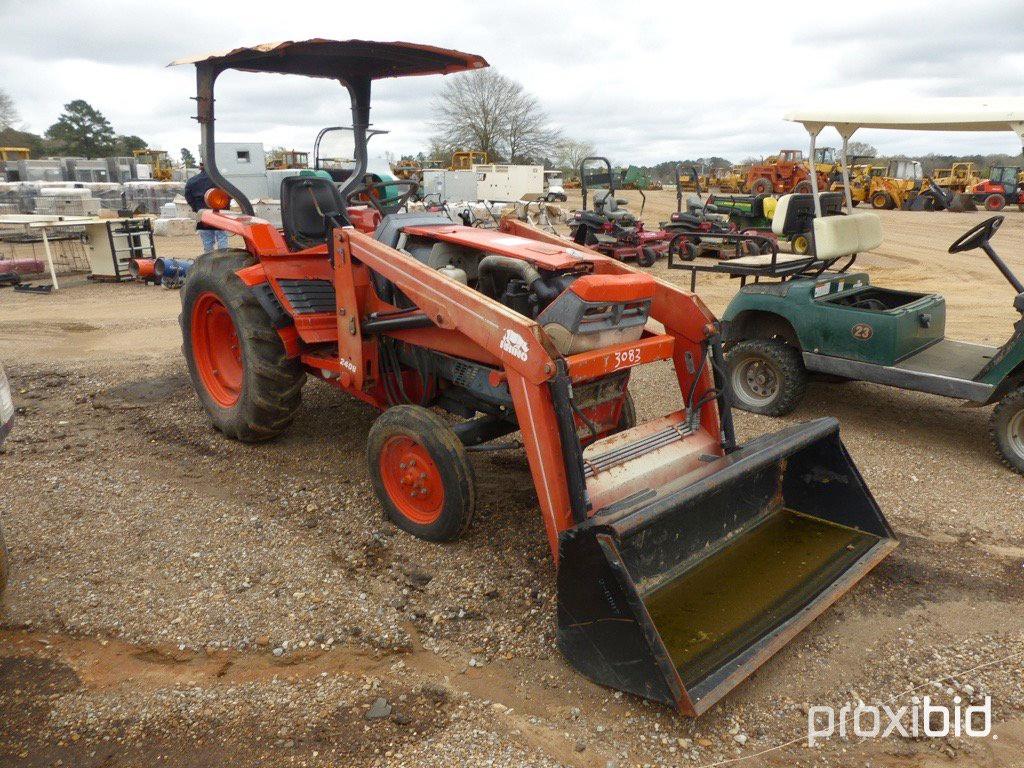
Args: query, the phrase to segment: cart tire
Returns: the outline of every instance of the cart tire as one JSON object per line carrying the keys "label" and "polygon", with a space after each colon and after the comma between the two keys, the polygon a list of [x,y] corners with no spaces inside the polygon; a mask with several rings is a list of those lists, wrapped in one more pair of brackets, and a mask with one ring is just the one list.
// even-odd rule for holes
{"label": "cart tire", "polygon": [[813,190],[811,182],[807,181],[802,181],[796,185],[794,189],[794,193],[800,194],[804,194],[811,193]]}
{"label": "cart tire", "polygon": [[1024,474],[1024,387],[1019,387],[1005,396],[996,406],[990,419],[990,436],[1004,463],[1010,468],[1019,473]]}
{"label": "cart tire", "polygon": [[799,351],[793,347],[775,339],[766,340],[754,339],[739,342],[730,349],[726,356],[729,375],[729,386],[732,403],[738,408],[754,413],[771,416],[783,416],[793,411],[801,401],[806,390],[808,376]]}
{"label": "cart tire", "polygon": [[762,194],[771,194],[774,190],[771,180],[766,177],[760,177],[753,182],[749,187],[750,193],[757,195]]}
{"label": "cart tire", "polygon": [[217,429],[229,437],[245,442],[260,442],[277,436],[289,426],[300,403],[305,373],[298,361],[287,356],[282,340],[253,294],[234,272],[256,262],[245,250],[231,249],[211,252],[198,257],[191,268],[182,293],[182,310],[179,321],[183,336],[183,352],[194,388]]}
{"label": "cart tire", "polygon": [[455,540],[468,528],[474,512],[476,495],[474,474],[462,442],[444,419],[429,409],[413,405],[399,405],[390,408],[377,418],[368,433],[367,456],[370,478],[376,494],[389,518],[401,529],[423,539],[437,542]]}
{"label": "cart tire", "polygon": [[877,210],[890,209],[894,207],[893,201],[890,195],[884,191],[880,191],[873,194],[871,198],[871,204],[873,208]]}
{"label": "cart tire", "polygon": [[0,525],[0,596],[2,596],[6,588],[9,579],[10,569],[10,562],[9,553],[4,536],[2,525]]}
{"label": "cart tire", "polygon": [[987,196],[984,202],[984,206],[987,211],[997,212],[1003,210],[1006,204],[1005,198],[1002,194],[994,193]]}

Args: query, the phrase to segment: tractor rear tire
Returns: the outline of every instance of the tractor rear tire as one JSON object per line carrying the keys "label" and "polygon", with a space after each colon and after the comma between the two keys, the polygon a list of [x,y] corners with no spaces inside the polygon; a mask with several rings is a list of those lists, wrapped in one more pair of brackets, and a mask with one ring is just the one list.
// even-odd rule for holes
{"label": "tractor rear tire", "polygon": [[996,192],[987,196],[984,202],[984,206],[987,211],[996,212],[1003,210],[1006,204],[1005,196]]}
{"label": "tractor rear tire", "polygon": [[732,403],[740,409],[759,414],[777,417],[791,413],[798,405],[805,394],[808,378],[799,350],[777,339],[752,339],[738,342],[731,347],[726,357]]}
{"label": "tractor rear tire", "polygon": [[367,446],[368,469],[373,487],[387,515],[399,528],[420,538],[437,542],[455,540],[468,528],[474,512],[476,496],[474,473],[463,444],[448,423],[433,411],[417,405],[398,405],[388,409],[378,417],[369,430]]}
{"label": "tractor rear tire", "polygon": [[254,258],[245,250],[230,249],[210,252],[197,258],[189,272],[182,294],[182,310],[179,320],[183,336],[183,352],[194,388],[217,429],[229,437],[245,442],[260,442],[276,437],[289,426],[301,401],[301,391],[306,377],[299,361],[288,357],[281,338],[252,292],[234,272],[255,263]]}
{"label": "tractor rear tire", "polygon": [[753,182],[749,186],[750,193],[755,195],[770,194],[774,192],[774,188],[771,180],[766,177],[760,177]]}
{"label": "tractor rear tire", "polygon": [[813,188],[811,182],[805,180],[800,182],[795,186],[793,192],[799,194],[807,194],[812,192]]}
{"label": "tractor rear tire", "polygon": [[873,194],[871,198],[871,204],[873,208],[877,210],[890,209],[894,208],[894,203],[890,195],[884,191],[880,191]]}
{"label": "tractor rear tire", "polygon": [[990,418],[990,437],[1006,466],[1021,474],[1024,474],[1024,385],[1010,392],[997,404]]}

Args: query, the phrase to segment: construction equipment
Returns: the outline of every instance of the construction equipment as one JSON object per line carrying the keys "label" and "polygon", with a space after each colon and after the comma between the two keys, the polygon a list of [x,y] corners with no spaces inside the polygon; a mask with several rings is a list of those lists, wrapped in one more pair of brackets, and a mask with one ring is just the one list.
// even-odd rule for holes
{"label": "construction equipment", "polygon": [[958,162],[952,164],[950,169],[935,169],[929,177],[931,183],[955,193],[963,193],[980,182],[974,162]]}
{"label": "construction equipment", "polygon": [[474,165],[482,164],[486,165],[489,161],[487,152],[474,150],[459,150],[452,154],[448,170],[471,170]]}
{"label": "construction equipment", "polygon": [[719,167],[712,167],[706,175],[701,177],[701,186],[707,191],[716,191],[730,193],[743,193],[748,169],[737,166],[730,169]]}
{"label": "construction equipment", "polygon": [[29,148],[23,147],[0,147],[0,162],[23,160],[29,160],[31,152]]}
{"label": "construction equipment", "polygon": [[[744,191],[757,195],[764,194],[807,193],[811,191],[810,170],[801,150],[783,149],[775,156],[762,163],[755,163],[748,169],[744,186]],[[829,184],[829,174],[818,171],[818,189],[826,189]]]}
{"label": "construction equipment", "polygon": [[409,158],[396,161],[392,166],[392,172],[396,178],[404,180],[412,180],[422,184],[422,164],[414,159]]}
{"label": "construction equipment", "polygon": [[916,195],[920,192],[924,178],[921,162],[914,160],[900,160],[894,159],[889,161],[883,173],[876,173],[869,176],[866,200],[875,209],[902,209],[907,208]]}
{"label": "construction equipment", "polygon": [[986,210],[993,211],[1000,211],[1008,204],[1014,204],[1024,211],[1024,197],[1022,197],[1022,188],[1024,188],[1024,171],[1018,166],[994,166],[990,168],[988,180],[980,181],[969,188],[968,192],[977,204],[983,204]]}
{"label": "construction equipment", "polygon": [[[697,297],[597,253],[508,217],[497,231],[465,227],[430,213],[383,214],[375,205],[345,205],[363,189],[371,82],[378,78],[457,72],[487,66],[479,56],[422,45],[317,39],[245,48],[186,60],[197,67],[199,119],[207,171],[220,188],[209,191],[203,223],[241,236],[246,248],[207,254],[196,260],[182,291],[184,354],[196,392],[218,430],[244,441],[260,441],[279,435],[292,421],[306,376],[315,376],[384,411],[368,432],[367,457],[371,483],[389,517],[402,529],[435,542],[457,538],[471,521],[477,493],[468,451],[510,447],[495,440],[520,432],[557,569],[558,645],[569,662],[591,679],[698,715],[740,683],[894,548],[893,534],[842,444],[834,419],[797,425],[739,446],[735,442],[716,321]],[[223,177],[214,163],[214,79],[228,69],[323,76],[348,85],[352,103],[358,168],[340,190],[328,179],[295,176],[282,181],[282,231],[252,216],[252,203]],[[627,390],[633,367],[671,360],[682,408],[640,425]],[[431,409],[445,409],[459,420],[454,424]],[[242,213],[228,211],[230,195]]]}
{"label": "construction equipment", "polygon": [[[876,287],[864,271],[850,271],[858,254],[876,248],[882,241],[881,223],[875,213],[828,214],[822,197],[815,197],[811,210],[815,247],[809,260],[782,260],[743,275],[759,279],[756,285],[744,285],[725,311],[730,378],[736,406],[752,412],[776,416],[787,414],[801,401],[809,374],[822,374],[959,399],[975,405],[995,405],[990,422],[991,437],[1005,464],[1024,474],[1024,317],[1018,320],[1008,340],[999,347],[952,340],[945,337],[946,303],[942,295]],[[1024,102],[1016,109],[963,112],[940,102],[918,111],[889,114],[875,110],[832,112],[815,108],[786,117],[807,127],[813,147],[817,134],[830,124],[842,132],[844,144],[860,126],[878,129],[979,131],[1014,130],[1024,139]],[[981,249],[1012,286],[1014,310],[1024,316],[1024,285],[989,243],[1004,219],[997,215],[970,228],[949,247],[949,254]],[[785,196],[779,201],[773,226],[797,204],[807,205],[796,196]]]}
{"label": "construction equipment", "polygon": [[[620,261],[635,260],[639,266],[652,267],[657,259],[666,253],[668,246],[674,235],[664,230],[647,231],[641,218],[646,202],[646,196],[642,190],[638,190],[642,200],[640,212],[635,215],[627,209],[628,201],[616,195],[615,175],[609,160],[604,157],[594,156],[585,158],[581,161],[579,174],[582,186],[582,210],[574,212],[569,220],[570,236],[575,243],[588,246],[605,255]],[[593,193],[593,210],[587,210],[588,196]]]}
{"label": "construction equipment", "polygon": [[167,151],[157,149],[146,148],[133,150],[133,155],[137,162],[150,165],[150,170],[151,178],[156,181],[171,181],[173,178],[173,166],[171,162]]}
{"label": "construction equipment", "polygon": [[647,173],[644,169],[634,165],[630,165],[625,169],[621,171],[620,189],[629,190],[644,190],[661,189],[660,183],[653,182]]}
{"label": "construction equipment", "polygon": [[272,151],[269,156],[266,163],[266,170],[304,169],[309,167],[309,153],[292,149],[279,148]]}

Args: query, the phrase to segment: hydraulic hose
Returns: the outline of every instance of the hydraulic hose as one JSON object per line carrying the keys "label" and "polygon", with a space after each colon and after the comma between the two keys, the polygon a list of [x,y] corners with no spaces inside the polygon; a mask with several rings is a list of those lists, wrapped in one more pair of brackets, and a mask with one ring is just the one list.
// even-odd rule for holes
{"label": "hydraulic hose", "polygon": [[479,263],[478,268],[480,279],[489,281],[493,295],[497,293],[497,284],[494,276],[499,273],[510,274],[523,280],[529,289],[533,291],[542,302],[546,303],[554,299],[560,293],[557,289],[549,287],[544,281],[538,270],[526,261],[510,257],[493,254],[484,257]]}

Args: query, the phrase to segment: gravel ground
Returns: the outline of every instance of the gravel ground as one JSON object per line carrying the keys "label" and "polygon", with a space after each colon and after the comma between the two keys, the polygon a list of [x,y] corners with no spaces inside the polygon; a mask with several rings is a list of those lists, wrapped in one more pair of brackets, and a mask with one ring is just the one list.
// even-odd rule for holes
{"label": "gravel ground", "polygon": [[[1000,467],[986,441],[986,409],[964,409],[955,402],[861,384],[813,385],[798,413],[783,421],[738,414],[743,438],[829,412],[840,418],[846,443],[902,542],[896,553],[719,705],[697,720],[682,719],[665,708],[588,683],[565,664],[554,646],[554,573],[524,456],[515,452],[474,457],[480,503],[472,528],[461,542],[436,546],[402,534],[385,522],[366,475],[363,448],[373,411],[319,382],[309,382],[295,425],[280,440],[249,447],[225,440],[210,427],[191,390],[178,347],[177,295],[154,287],[94,285],[72,277],[56,297],[0,294],[0,355],[12,380],[20,420],[0,459],[0,508],[14,564],[0,619],[0,765],[141,765],[593,766],[752,765],[789,766],[1017,766],[1024,747],[1024,569],[1021,478]],[[950,335],[980,340],[1008,335],[1010,292],[978,260],[959,260],[955,272],[936,273],[918,241],[926,230],[932,249],[942,248],[974,220],[968,215],[889,213],[887,246],[867,259],[876,281],[945,291],[950,303]],[[804,746],[808,705],[897,700],[901,705],[926,694],[943,701],[992,698],[996,738],[832,740],[813,750]],[[652,365],[632,385],[642,419],[668,410],[665,369]],[[1023,264],[1020,215],[1012,213],[1002,234],[1010,263]],[[712,279],[700,293],[719,312],[736,285]],[[186,238],[158,242],[161,254],[186,256],[197,244]],[[655,222],[671,193],[649,193]]]}

